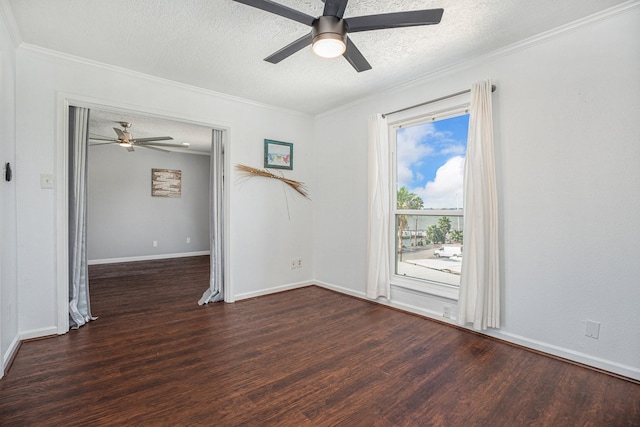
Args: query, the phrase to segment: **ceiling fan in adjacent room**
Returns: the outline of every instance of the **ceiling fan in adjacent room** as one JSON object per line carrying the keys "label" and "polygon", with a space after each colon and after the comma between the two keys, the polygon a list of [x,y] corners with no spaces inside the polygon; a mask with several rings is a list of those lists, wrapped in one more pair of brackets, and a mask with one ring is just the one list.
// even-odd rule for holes
{"label": "ceiling fan in adjacent room", "polygon": [[125,148],[130,152],[134,152],[134,147],[138,147],[152,149],[165,152],[169,152],[170,151],[162,148],[163,147],[190,148],[188,143],[175,144],[158,142],[160,141],[173,140],[173,138],[169,136],[138,138],[133,138],[133,135],[129,132],[129,128],[133,125],[129,122],[119,122],[123,129],[113,128],[117,135],[117,138],[110,138],[96,135],[90,136],[90,146],[112,144],[116,143]]}
{"label": "ceiling fan in adjacent room", "polygon": [[307,46],[312,45],[313,52],[322,57],[331,58],[341,55],[359,72],[370,70],[371,66],[347,35],[351,33],[374,30],[437,24],[441,21],[444,9],[432,9],[389,13],[356,17],[342,18],[349,0],[322,0],[325,4],[322,16],[316,18],[296,10],[269,0],[233,0],[241,3],[293,20],[311,27],[311,32],[303,36],[263,60],[275,64],[295,53]]}

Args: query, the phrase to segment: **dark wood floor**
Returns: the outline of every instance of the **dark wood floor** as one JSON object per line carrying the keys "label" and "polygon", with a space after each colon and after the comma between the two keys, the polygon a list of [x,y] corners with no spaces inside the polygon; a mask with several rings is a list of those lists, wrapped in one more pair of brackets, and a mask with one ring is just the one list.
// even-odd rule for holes
{"label": "dark wood floor", "polygon": [[0,383],[0,426],[38,425],[73,426],[89,425],[326,426],[619,426],[640,425],[640,385],[544,356],[415,316],[315,287],[310,287],[230,304],[218,303],[202,307],[195,304],[208,284],[208,257],[198,257],[91,267],[92,312],[100,319],[63,336],[23,343],[10,371]]}

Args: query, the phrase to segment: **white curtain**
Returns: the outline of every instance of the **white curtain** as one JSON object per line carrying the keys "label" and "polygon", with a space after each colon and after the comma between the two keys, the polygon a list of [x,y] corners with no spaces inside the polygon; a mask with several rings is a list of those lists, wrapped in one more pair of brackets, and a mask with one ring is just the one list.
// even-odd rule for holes
{"label": "white curtain", "polygon": [[86,222],[87,214],[86,206],[87,202],[87,171],[89,108],[70,107],[69,114],[69,317],[70,327],[77,328],[94,319],[91,315],[89,292],[86,233],[87,226]]}
{"label": "white curtain", "polygon": [[458,318],[460,326],[471,322],[475,330],[483,330],[500,327],[500,291],[497,196],[494,159],[492,116],[492,102],[491,98],[492,86],[490,81],[483,81],[473,85],[471,89],[469,136],[466,157],[464,181],[464,254],[461,273]]}
{"label": "white curtain", "polygon": [[210,159],[210,243],[210,282],[209,287],[203,294],[197,304],[202,305],[211,302],[215,302],[223,300],[224,278],[223,238],[224,200],[223,185],[224,167],[224,131],[215,129],[212,132],[212,143]]}
{"label": "white curtain", "polygon": [[389,238],[390,216],[390,169],[388,131],[387,121],[380,113],[369,119],[368,185],[368,231],[367,254],[367,271],[366,294],[368,298],[375,299],[379,297],[390,298],[390,249]]}

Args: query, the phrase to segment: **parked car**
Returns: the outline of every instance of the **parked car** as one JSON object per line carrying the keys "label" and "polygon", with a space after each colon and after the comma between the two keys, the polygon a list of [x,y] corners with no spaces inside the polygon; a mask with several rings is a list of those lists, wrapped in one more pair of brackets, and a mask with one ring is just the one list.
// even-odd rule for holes
{"label": "parked car", "polygon": [[434,250],[434,255],[439,258],[440,257],[462,257],[462,246],[454,245],[444,245]]}

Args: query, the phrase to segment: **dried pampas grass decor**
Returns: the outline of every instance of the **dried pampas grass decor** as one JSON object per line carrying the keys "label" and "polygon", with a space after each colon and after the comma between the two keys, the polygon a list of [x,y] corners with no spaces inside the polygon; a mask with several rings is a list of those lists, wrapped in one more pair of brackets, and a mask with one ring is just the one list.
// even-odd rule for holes
{"label": "dried pampas grass decor", "polygon": [[310,200],[309,195],[304,183],[290,179],[283,177],[285,176],[276,175],[272,173],[265,169],[260,169],[240,164],[236,164],[236,169],[240,172],[242,177],[246,178],[259,177],[270,178],[278,180],[288,185],[289,186],[305,198]]}

